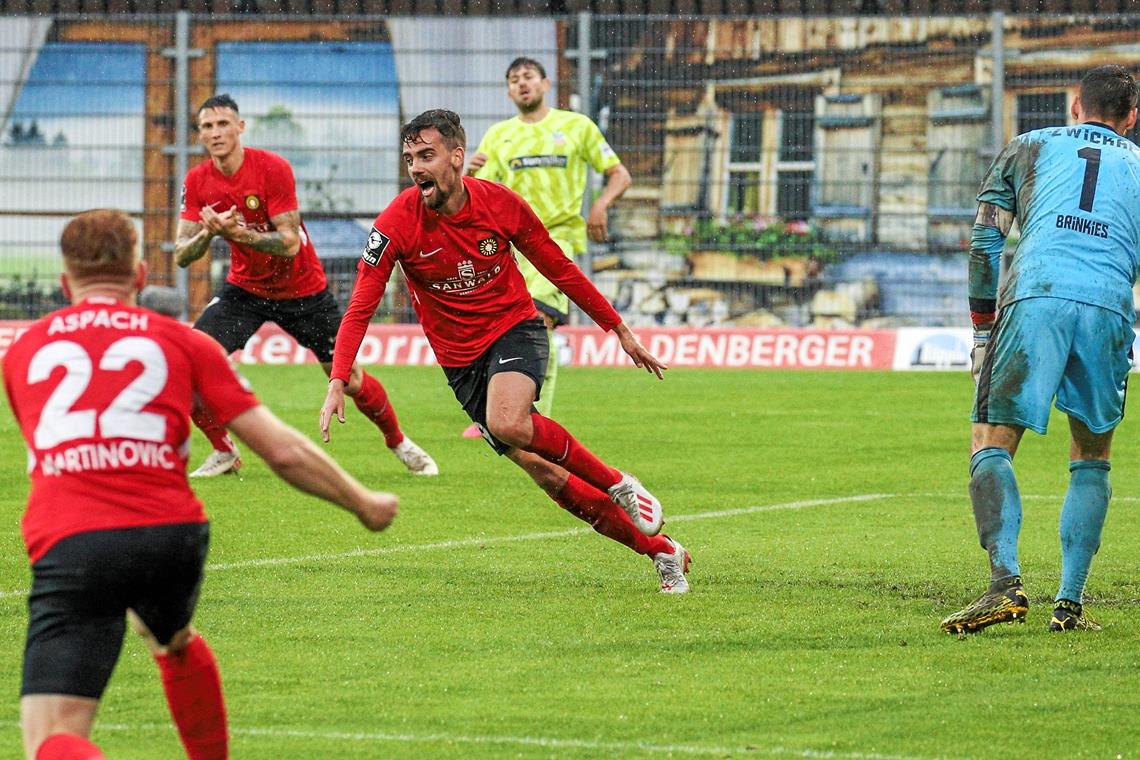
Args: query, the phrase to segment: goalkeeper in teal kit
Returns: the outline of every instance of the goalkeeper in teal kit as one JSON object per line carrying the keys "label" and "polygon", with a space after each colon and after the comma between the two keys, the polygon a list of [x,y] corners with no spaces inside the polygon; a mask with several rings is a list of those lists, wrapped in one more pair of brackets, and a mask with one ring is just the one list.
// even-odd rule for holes
{"label": "goalkeeper in teal kit", "polygon": [[[1071,110],[1077,125],[1041,129],[1018,136],[997,156],[982,185],[969,258],[969,302],[975,333],[972,367],[977,382],[973,412],[969,489],[980,542],[989,554],[991,586],[977,600],[942,621],[942,631],[960,634],[978,631],[993,623],[1023,620],[1029,607],[1017,555],[1022,508],[1012,460],[1026,428],[1045,435],[1052,404],[1068,416],[1070,431],[1070,482],[1060,515],[1061,579],[1049,625],[1050,630],[1096,630],[1100,627],[1085,614],[1082,597],[1093,555],[1097,552],[1111,492],[1109,477],[1112,434],[1122,419],[1134,337],[1133,290],[1140,251],[1140,149],[1123,137],[1136,123],[1137,84],[1121,66],[1102,66],[1085,74]],[[1016,218],[1022,236],[999,289],[999,267],[1006,236]]]}

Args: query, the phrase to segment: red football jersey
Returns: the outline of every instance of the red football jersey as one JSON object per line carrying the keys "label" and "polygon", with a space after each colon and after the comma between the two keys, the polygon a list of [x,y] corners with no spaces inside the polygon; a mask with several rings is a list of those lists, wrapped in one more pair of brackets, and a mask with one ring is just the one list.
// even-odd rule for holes
{"label": "red football jersey", "polygon": [[402,268],[416,314],[441,366],[463,366],[475,360],[512,326],[538,315],[511,250],[512,245],[604,329],[610,330],[622,321],[614,308],[555,243],[531,208],[520,196],[502,185],[469,177],[463,178],[470,199],[460,211],[448,217],[426,207],[416,186],[405,190],[377,217],[362,256],[349,307],[338,331],[332,376],[346,381],[369,321],[383,295],[389,277],[397,263]]}
{"label": "red football jersey", "polygon": [[189,412],[197,399],[223,424],[259,403],[232,369],[220,346],[211,338],[161,314],[108,299],[90,299],[45,316],[11,345],[2,362],[7,396],[27,444],[31,493],[22,526],[29,555],[33,563],[61,539],[82,532],[206,520],[203,507],[188,486],[186,468],[190,442]]}
{"label": "red football jersey", "polygon": [[[268,151],[244,147],[244,158],[237,172],[227,178],[209,159],[188,172],[182,191],[181,219],[199,223],[202,208],[209,205],[221,214],[235,205],[244,225],[260,232],[274,231],[271,217],[298,210],[294,175],[290,165],[284,158]],[[257,296],[272,299],[298,298],[323,291],[326,286],[325,274],[303,222],[299,231],[301,246],[294,258],[270,255],[230,241],[231,267],[227,280]]]}

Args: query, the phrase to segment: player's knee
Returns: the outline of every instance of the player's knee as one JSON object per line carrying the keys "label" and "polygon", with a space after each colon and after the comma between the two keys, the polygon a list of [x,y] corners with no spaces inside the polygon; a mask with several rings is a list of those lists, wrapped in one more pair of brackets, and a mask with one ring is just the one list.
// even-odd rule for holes
{"label": "player's knee", "polygon": [[355,396],[361,390],[363,383],[364,375],[363,371],[358,364],[354,363],[351,368],[348,383],[345,388],[345,393],[350,396]]}
{"label": "player's knee", "polygon": [[193,628],[188,625],[171,633],[166,631],[153,631],[133,609],[128,611],[128,617],[131,627],[143,640],[151,653],[180,652],[188,645],[195,635]]}
{"label": "player's knee", "polygon": [[487,426],[488,430],[495,438],[512,447],[521,448],[529,445],[533,432],[529,419],[519,419],[500,417],[488,418]]}
{"label": "player's knee", "polygon": [[[355,362],[351,365],[348,381],[344,389],[346,395],[353,397],[361,390],[364,378],[364,373],[359,364]],[[321,366],[326,376],[331,376],[332,368],[332,361],[327,362],[321,362]]]}
{"label": "player's knee", "polygon": [[1093,433],[1084,422],[1074,416],[1070,416],[1071,448],[1071,458],[1075,460],[1108,460],[1110,456],[1114,430],[1098,433]]}
{"label": "player's knee", "polygon": [[176,654],[182,652],[191,642],[196,634],[194,630],[191,626],[187,626],[173,633],[165,647],[168,652]]}

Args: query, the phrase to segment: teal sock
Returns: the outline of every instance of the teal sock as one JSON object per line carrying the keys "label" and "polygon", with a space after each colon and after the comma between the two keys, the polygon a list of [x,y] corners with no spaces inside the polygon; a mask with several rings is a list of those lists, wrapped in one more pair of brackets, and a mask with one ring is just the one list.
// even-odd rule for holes
{"label": "teal sock", "polygon": [[1006,449],[993,447],[983,449],[972,455],[970,467],[971,477],[969,488],[980,544],[988,553],[991,566],[991,579],[995,581],[1021,574],[1018,558],[1018,541],[1022,515],[1022,509],[1019,491],[1012,465],[1012,457]]}
{"label": "teal sock", "polygon": [[1109,480],[1110,463],[1106,460],[1086,460],[1070,462],[1071,478],[1061,513],[1059,528],[1062,558],[1061,584],[1056,598],[1081,603],[1093,556],[1098,551],[1111,492]]}

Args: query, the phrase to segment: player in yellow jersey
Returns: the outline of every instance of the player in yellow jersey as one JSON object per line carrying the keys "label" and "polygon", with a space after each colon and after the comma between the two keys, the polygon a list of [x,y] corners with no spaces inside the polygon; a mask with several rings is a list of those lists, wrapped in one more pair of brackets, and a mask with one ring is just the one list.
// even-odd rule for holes
{"label": "player in yellow jersey", "polygon": [[[468,164],[467,172],[480,178],[502,183],[522,195],[569,258],[586,251],[587,237],[598,243],[608,240],[607,211],[611,203],[620,197],[631,184],[631,176],[593,121],[585,115],[548,106],[545,99],[551,85],[543,66],[536,60],[520,56],[509,65],[506,75],[508,94],[518,109],[518,116],[491,125]],[[530,294],[546,323],[551,346],[541,397],[535,404],[541,414],[550,415],[559,360],[553,330],[568,319],[569,299],[522,257],[517,257]],[[586,187],[588,166],[607,177],[604,189],[593,202],[587,220],[580,215]]]}

